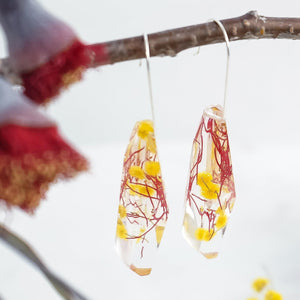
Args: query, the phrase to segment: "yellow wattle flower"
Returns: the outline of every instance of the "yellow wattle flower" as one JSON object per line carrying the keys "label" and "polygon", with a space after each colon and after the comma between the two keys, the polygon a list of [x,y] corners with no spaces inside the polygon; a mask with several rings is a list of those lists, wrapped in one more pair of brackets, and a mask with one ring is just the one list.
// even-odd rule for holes
{"label": "yellow wattle flower", "polygon": [[224,213],[224,210],[219,206],[217,210],[216,211],[217,215],[218,214]]}
{"label": "yellow wattle flower", "polygon": [[264,300],[283,300],[283,298],[281,294],[273,290],[268,290],[266,294],[265,293],[265,297]]}
{"label": "yellow wattle flower", "polygon": [[258,277],[260,278],[255,279],[252,284],[252,288],[257,292],[261,292],[266,286],[269,282],[270,281],[266,278]]}
{"label": "yellow wattle flower", "polygon": [[201,186],[205,184],[209,184],[212,181],[213,177],[212,179],[212,174],[207,172],[200,172],[202,173],[198,173],[197,178],[197,183],[200,187]]}
{"label": "yellow wattle flower", "polygon": [[123,205],[119,205],[118,212],[121,219],[125,217],[126,217],[127,213],[126,209]]}
{"label": "yellow wattle flower", "polygon": [[136,195],[148,197],[150,196],[150,197],[155,195],[155,189],[149,186],[147,186],[139,184],[129,184],[130,190],[130,194],[132,195]]}
{"label": "yellow wattle flower", "polygon": [[150,120],[145,120],[140,122],[139,121],[139,125],[137,133],[139,137],[143,139],[147,138],[149,134],[154,133],[153,122]]}
{"label": "yellow wattle flower", "polygon": [[160,173],[160,164],[159,162],[151,161],[146,161],[144,167],[145,173],[148,175],[155,177],[159,175]]}
{"label": "yellow wattle flower", "polygon": [[126,239],[127,237],[127,231],[125,226],[121,220],[119,218],[118,220],[116,232],[116,236],[121,239]]}
{"label": "yellow wattle flower", "polygon": [[145,179],[145,175],[144,172],[140,166],[131,166],[129,169],[129,174],[133,177],[134,177],[138,179]]}
{"label": "yellow wattle flower", "polygon": [[210,229],[210,231],[206,229],[202,228],[197,228],[195,232],[195,237],[197,240],[204,241],[208,241],[212,239],[215,234],[212,229],[211,231]]}
{"label": "yellow wattle flower", "polygon": [[207,172],[201,172],[203,173],[198,173],[197,178],[197,184],[200,186],[201,190],[201,195],[207,199],[212,200],[214,200],[218,198],[218,195],[220,191],[220,189],[219,185],[212,182],[212,178],[213,179],[211,174]]}
{"label": "yellow wattle flower", "polygon": [[216,221],[215,225],[217,229],[220,229],[226,226],[227,222],[227,217],[225,213],[223,212],[221,212]]}
{"label": "yellow wattle flower", "polygon": [[210,187],[206,188],[206,187],[201,189],[201,195],[205,198],[209,200],[216,200],[218,196],[218,190],[213,187],[213,188]]}

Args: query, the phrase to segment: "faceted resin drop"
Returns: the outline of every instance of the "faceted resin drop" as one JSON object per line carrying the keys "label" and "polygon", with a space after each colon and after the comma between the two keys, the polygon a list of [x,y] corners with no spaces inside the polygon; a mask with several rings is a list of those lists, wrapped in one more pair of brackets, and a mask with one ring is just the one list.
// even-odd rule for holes
{"label": "faceted resin drop", "polygon": [[154,257],[161,241],[168,216],[168,209],[165,197],[159,161],[157,154],[153,123],[149,120],[137,122],[133,130],[124,158],[119,204],[116,237],[116,244],[117,250],[122,259],[133,271],[142,276],[150,274]]}
{"label": "faceted resin drop", "polygon": [[235,190],[227,131],[223,110],[222,106],[211,106],[204,110],[202,119],[193,143],[191,158],[189,179],[186,196],[184,222],[183,223],[183,233],[186,240],[197,250],[203,254],[206,258],[213,258],[217,256],[220,242],[225,231],[229,215],[231,214],[235,199]]}

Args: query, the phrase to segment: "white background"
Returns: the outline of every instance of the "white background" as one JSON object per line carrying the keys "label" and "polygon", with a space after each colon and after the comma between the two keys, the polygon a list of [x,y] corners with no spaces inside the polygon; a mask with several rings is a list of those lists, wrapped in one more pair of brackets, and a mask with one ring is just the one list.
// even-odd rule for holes
{"label": "white background", "polygon": [[[181,235],[182,211],[191,144],[205,105],[222,103],[226,53],[224,44],[201,47],[199,55],[195,55],[197,49],[186,51],[175,58],[151,58],[158,146],[170,209],[170,217],[152,273],[148,278],[140,278],[124,266],[114,250],[114,239],[123,154],[132,128],[136,121],[149,116],[148,92],[145,64],[140,68],[138,61],[122,63],[86,72],[84,81],[72,87],[48,107],[48,112],[59,124],[64,135],[91,160],[91,171],[70,182],[53,186],[34,216],[28,216],[14,209],[10,217],[9,226],[29,241],[52,269],[91,299],[176,299],[241,300],[251,296],[250,281],[257,276],[269,276],[275,289],[283,293],[285,299],[300,299],[300,236],[299,232],[300,214],[300,140],[299,129],[300,77],[300,42],[284,40],[233,41],[228,94],[228,122],[237,195],[237,202],[224,239],[223,248],[219,258],[209,261],[187,245]],[[275,1],[264,0],[242,1],[151,0],[103,1],[43,0],[44,6],[71,25],[85,42],[92,43],[121,38],[204,22],[212,18],[221,19],[237,16],[254,9],[267,16],[300,16],[300,4],[299,0]],[[60,299],[44,278],[30,265],[0,242],[0,295],[6,300],[31,299]],[[3,38],[0,54],[5,57],[5,43]]]}

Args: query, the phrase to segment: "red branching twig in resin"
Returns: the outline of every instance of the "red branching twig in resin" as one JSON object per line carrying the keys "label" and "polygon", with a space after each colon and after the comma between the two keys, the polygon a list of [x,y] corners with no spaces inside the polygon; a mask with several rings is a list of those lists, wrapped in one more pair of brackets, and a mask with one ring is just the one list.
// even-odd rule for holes
{"label": "red branching twig in resin", "polygon": [[136,272],[140,275],[146,275],[150,273],[151,268],[142,268],[138,265],[143,264],[142,260],[151,256],[151,249],[156,248],[159,246],[168,216],[168,208],[166,200],[161,176],[160,165],[158,159],[152,121],[147,120],[136,123],[125,156],[124,160],[119,203],[119,210],[116,237],[117,247],[124,261]]}
{"label": "red branching twig in resin", "polygon": [[217,251],[207,250],[201,248],[209,248],[206,243],[203,247],[200,242],[208,242],[212,243],[215,240],[218,233],[223,234],[226,226],[228,217],[231,212],[235,198],[235,191],[228,138],[226,124],[223,115],[223,111],[220,106],[206,108],[194,140],[191,161],[189,181],[187,189],[186,202],[186,208],[184,222],[184,230],[185,236],[193,246],[210,258],[216,256]]}

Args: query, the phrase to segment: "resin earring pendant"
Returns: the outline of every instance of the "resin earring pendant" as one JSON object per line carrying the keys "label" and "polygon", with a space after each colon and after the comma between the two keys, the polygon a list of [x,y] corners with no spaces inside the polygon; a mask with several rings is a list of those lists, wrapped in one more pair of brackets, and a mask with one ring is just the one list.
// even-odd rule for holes
{"label": "resin earring pendant", "polygon": [[186,193],[185,212],[183,226],[183,233],[186,240],[197,250],[203,254],[206,258],[215,258],[218,254],[220,241],[225,231],[228,219],[233,207],[235,199],[235,191],[230,152],[226,125],[223,108],[220,105],[207,107],[204,111],[202,119],[194,140],[192,149],[189,180]]}
{"label": "resin earring pendant", "polygon": [[124,262],[132,270],[141,276],[150,274],[154,256],[161,241],[168,216],[168,211],[161,174],[160,165],[157,154],[155,137],[154,134],[153,122],[149,120],[145,120],[136,123],[131,136],[124,158],[119,204],[116,237],[116,243],[117,251]]}
{"label": "resin earring pendant", "polygon": [[121,184],[116,235],[116,243],[117,251],[124,262],[133,271],[142,276],[148,275],[151,273],[153,261],[162,238],[168,216],[168,208],[165,196],[157,150],[154,132],[154,109],[152,88],[150,70],[150,49],[147,34],[144,34],[145,51],[148,81],[152,120],[144,120],[136,123],[131,136],[125,155],[123,165],[123,174]]}

